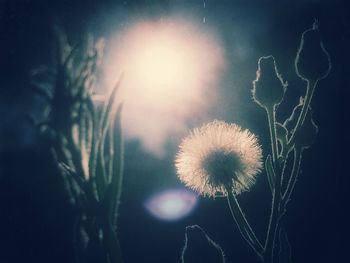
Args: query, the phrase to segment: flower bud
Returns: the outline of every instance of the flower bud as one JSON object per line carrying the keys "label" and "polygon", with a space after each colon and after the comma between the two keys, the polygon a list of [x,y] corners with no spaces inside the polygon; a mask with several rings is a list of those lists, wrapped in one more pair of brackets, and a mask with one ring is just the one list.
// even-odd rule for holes
{"label": "flower bud", "polygon": [[313,27],[303,32],[301,39],[300,45],[296,55],[295,64],[296,72],[298,76],[305,80],[309,80],[316,81],[325,78],[329,73],[331,68],[331,64],[329,55],[324,46],[321,39],[318,27],[318,22],[314,21]]}
{"label": "flower bud", "polygon": [[[318,126],[317,126],[312,118],[312,111],[310,106],[309,108],[304,121],[302,125],[298,131],[297,130],[295,136],[294,140],[294,144],[297,148],[301,149],[305,149],[310,147],[314,142],[317,136],[318,130]],[[284,126],[292,133],[295,126],[299,117],[301,110],[303,106],[303,102],[301,101],[294,109],[292,115],[285,121]]]}
{"label": "flower bud", "polygon": [[198,262],[226,262],[225,258],[224,253],[221,247],[212,240],[205,232],[202,228],[197,225],[187,226],[185,234],[185,244],[182,252],[181,259],[181,263]]}
{"label": "flower bud", "polygon": [[256,78],[253,82],[253,97],[256,103],[265,108],[272,107],[279,104],[282,100],[287,86],[287,83],[283,81],[282,77],[279,73],[273,56],[268,56],[266,57],[261,57],[258,62],[258,69],[256,73]]}

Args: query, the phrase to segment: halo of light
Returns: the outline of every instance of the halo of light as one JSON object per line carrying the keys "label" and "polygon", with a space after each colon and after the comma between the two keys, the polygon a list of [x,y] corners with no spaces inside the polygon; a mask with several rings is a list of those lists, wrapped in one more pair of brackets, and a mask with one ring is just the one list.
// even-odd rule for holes
{"label": "halo of light", "polygon": [[194,208],[197,202],[197,195],[185,189],[173,189],[169,190],[163,191],[154,195],[144,203],[146,208],[152,215],[158,219],[169,221],[177,220],[182,218],[188,215]]}
{"label": "halo of light", "polygon": [[219,41],[215,35],[204,27],[188,21],[176,19],[161,19],[157,20],[137,22],[118,32],[108,42],[104,65],[104,79],[106,87],[112,87],[116,82],[120,72],[124,72],[123,80],[117,97],[124,102],[123,119],[123,127],[127,139],[140,139],[145,149],[158,156],[162,156],[164,152],[164,145],[169,137],[186,131],[186,123],[192,116],[204,116],[215,96],[215,88],[225,64],[223,52]]}

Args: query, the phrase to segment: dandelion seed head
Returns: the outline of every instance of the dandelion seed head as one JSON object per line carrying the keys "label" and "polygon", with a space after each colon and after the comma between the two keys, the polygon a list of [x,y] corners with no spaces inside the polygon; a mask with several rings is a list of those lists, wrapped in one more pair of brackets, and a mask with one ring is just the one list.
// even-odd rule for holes
{"label": "dandelion seed head", "polygon": [[248,191],[255,182],[256,175],[262,170],[262,151],[256,136],[249,131],[243,129],[239,126],[235,124],[230,124],[216,120],[192,131],[190,135],[184,139],[180,145],[180,149],[175,162],[178,176],[186,185],[203,195],[213,197],[217,194],[222,194],[227,195],[229,191],[237,195],[244,191]]}

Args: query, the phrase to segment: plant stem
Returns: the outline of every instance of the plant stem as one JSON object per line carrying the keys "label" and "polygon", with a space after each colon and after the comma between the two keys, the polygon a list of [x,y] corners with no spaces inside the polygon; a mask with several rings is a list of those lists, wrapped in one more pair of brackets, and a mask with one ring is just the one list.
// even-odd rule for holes
{"label": "plant stem", "polygon": [[[272,200],[270,216],[269,221],[266,238],[265,242],[264,249],[263,261],[267,263],[273,263],[275,256],[275,246],[276,238],[279,227],[279,223],[281,218],[280,213],[280,209],[282,198],[282,193],[281,189],[282,181],[282,175],[284,171],[285,166],[285,162],[282,162],[282,167],[275,165],[275,186],[272,192]],[[271,136],[272,141],[274,136]]]}
{"label": "plant stem", "polygon": [[294,148],[294,155],[292,172],[287,185],[285,193],[281,195],[282,190],[281,187],[281,174],[283,170],[277,174],[277,181],[280,181],[276,185],[275,190],[273,194],[271,215],[266,239],[265,246],[264,262],[269,263],[273,263],[275,259],[275,243],[280,223],[282,218],[286,212],[286,206],[289,200],[294,188],[299,172],[302,154],[302,150],[298,148]]}
{"label": "plant stem", "polygon": [[102,226],[102,227],[104,231],[104,244],[107,249],[108,252],[109,262],[118,263],[122,263],[123,261],[122,257],[120,244],[116,234],[110,221],[107,219]]}
{"label": "plant stem", "polygon": [[[264,262],[269,263],[273,263],[275,259],[275,243],[280,221],[286,211],[285,207],[294,188],[299,170],[301,158],[301,151],[296,149],[294,151],[294,158],[293,169],[286,190],[282,198],[282,191],[281,187],[282,179],[282,171],[279,166],[277,166],[275,162],[278,157],[278,154],[275,125],[275,111],[274,107],[266,108],[268,116],[270,131],[272,154],[275,168],[276,180],[275,187],[273,192],[271,213],[267,233],[264,249],[265,250],[264,257]],[[288,154],[289,150],[293,147],[295,136],[305,120],[313,95],[317,82],[309,80],[307,84],[307,89],[303,106],[296,125],[290,138],[288,141],[287,148],[283,154],[281,155]]]}
{"label": "plant stem", "polygon": [[291,175],[288,182],[285,192],[283,195],[282,202],[282,207],[284,211],[292,193],[298,177],[301,162],[302,154],[302,149],[298,148],[294,148],[294,157],[292,170]]}
{"label": "plant stem", "polygon": [[240,207],[237,199],[235,195],[228,191],[227,199],[229,208],[232,216],[234,219],[239,229],[239,230],[243,237],[246,241],[253,249],[256,254],[262,259],[262,256],[264,252],[264,250],[262,246],[251,227],[250,226],[243,213]]}
{"label": "plant stem", "polygon": [[275,115],[275,106],[270,107],[266,108],[268,119],[269,127],[271,142],[272,155],[274,166],[275,167],[276,160],[278,159],[277,139],[276,132],[276,127],[275,122],[276,124]]}
{"label": "plant stem", "polygon": [[279,204],[280,202],[278,197],[276,197],[276,190],[274,190],[272,200],[272,205],[267,234],[265,244],[264,262],[269,263],[273,263],[274,261],[274,252],[276,235],[278,227],[278,220],[279,214],[278,216]]}
{"label": "plant stem", "polygon": [[312,80],[308,80],[307,83],[307,88],[304,103],[303,101],[303,106],[296,125],[290,138],[288,142],[289,149],[292,145],[293,145],[296,133],[297,133],[299,129],[302,125],[304,121],[308,111],[313,95],[315,88],[317,84],[317,79],[316,81]]}

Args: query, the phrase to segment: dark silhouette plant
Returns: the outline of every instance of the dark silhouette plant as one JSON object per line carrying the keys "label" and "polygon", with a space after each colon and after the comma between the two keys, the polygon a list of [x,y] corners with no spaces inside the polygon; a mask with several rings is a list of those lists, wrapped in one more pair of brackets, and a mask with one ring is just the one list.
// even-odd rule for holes
{"label": "dark silhouette plant", "polygon": [[[301,98],[299,103],[294,109],[291,115],[283,124],[276,121],[276,112],[283,100],[287,85],[279,72],[274,56],[261,57],[258,62],[258,68],[252,90],[254,102],[266,110],[270,136],[271,152],[265,159],[265,170],[272,195],[270,215],[264,242],[260,241],[245,217],[236,197],[237,193],[235,187],[237,183],[237,168],[229,170],[216,167],[218,166],[231,167],[237,165],[230,163],[225,163],[233,160],[244,160],[251,155],[243,150],[248,146],[244,140],[233,132],[229,135],[221,129],[214,129],[209,132],[202,132],[203,128],[195,130],[189,137],[185,139],[180,146],[180,152],[176,161],[179,178],[195,190],[201,189],[216,188],[220,194],[227,197],[230,211],[243,237],[262,262],[269,263],[284,262],[291,262],[291,249],[286,232],[282,225],[281,219],[286,215],[287,207],[294,189],[299,173],[303,151],[311,146],[315,140],[318,132],[318,128],[313,119],[310,105],[317,84],[328,75],[331,69],[330,58],[321,40],[317,20],[311,28],[303,32],[295,60],[296,75],[305,81],[307,85],[305,95]],[[192,160],[207,160],[207,155],[214,151],[219,151],[224,158],[220,158],[216,155],[216,165],[209,163],[199,165]],[[223,190],[218,189],[217,185],[211,183],[218,181],[209,178],[215,176],[220,173],[218,180],[225,185],[219,185]],[[222,145],[236,145],[239,144],[240,152],[228,147]],[[200,141],[211,145],[204,149],[202,145],[195,141],[200,137]],[[292,164],[292,170],[286,169],[287,164],[291,158]],[[227,158],[229,154],[234,154],[236,158]],[[196,144],[198,149],[191,150]],[[209,165],[211,169],[203,169]],[[293,152],[292,158],[287,157]],[[212,192],[209,196],[216,196]],[[225,177],[222,172],[228,173]],[[204,190],[199,193],[206,194]],[[219,180],[224,177],[227,180]]]}
{"label": "dark silhouette plant", "polygon": [[40,121],[37,125],[43,135],[47,137],[50,142],[53,154],[66,186],[75,214],[74,244],[76,262],[82,263],[89,262],[93,263],[98,262],[114,263],[122,262],[121,252],[116,230],[118,211],[122,187],[123,169],[123,142],[121,130],[121,116],[122,106],[115,103],[115,98],[120,82],[117,83],[111,92],[102,103],[96,102],[93,95],[99,64],[103,51],[103,43],[88,36],[83,43],[71,46],[62,30],[57,27],[55,32],[56,48],[54,56],[54,66],[40,68],[32,72],[31,83],[34,91],[46,99],[46,109]]}

